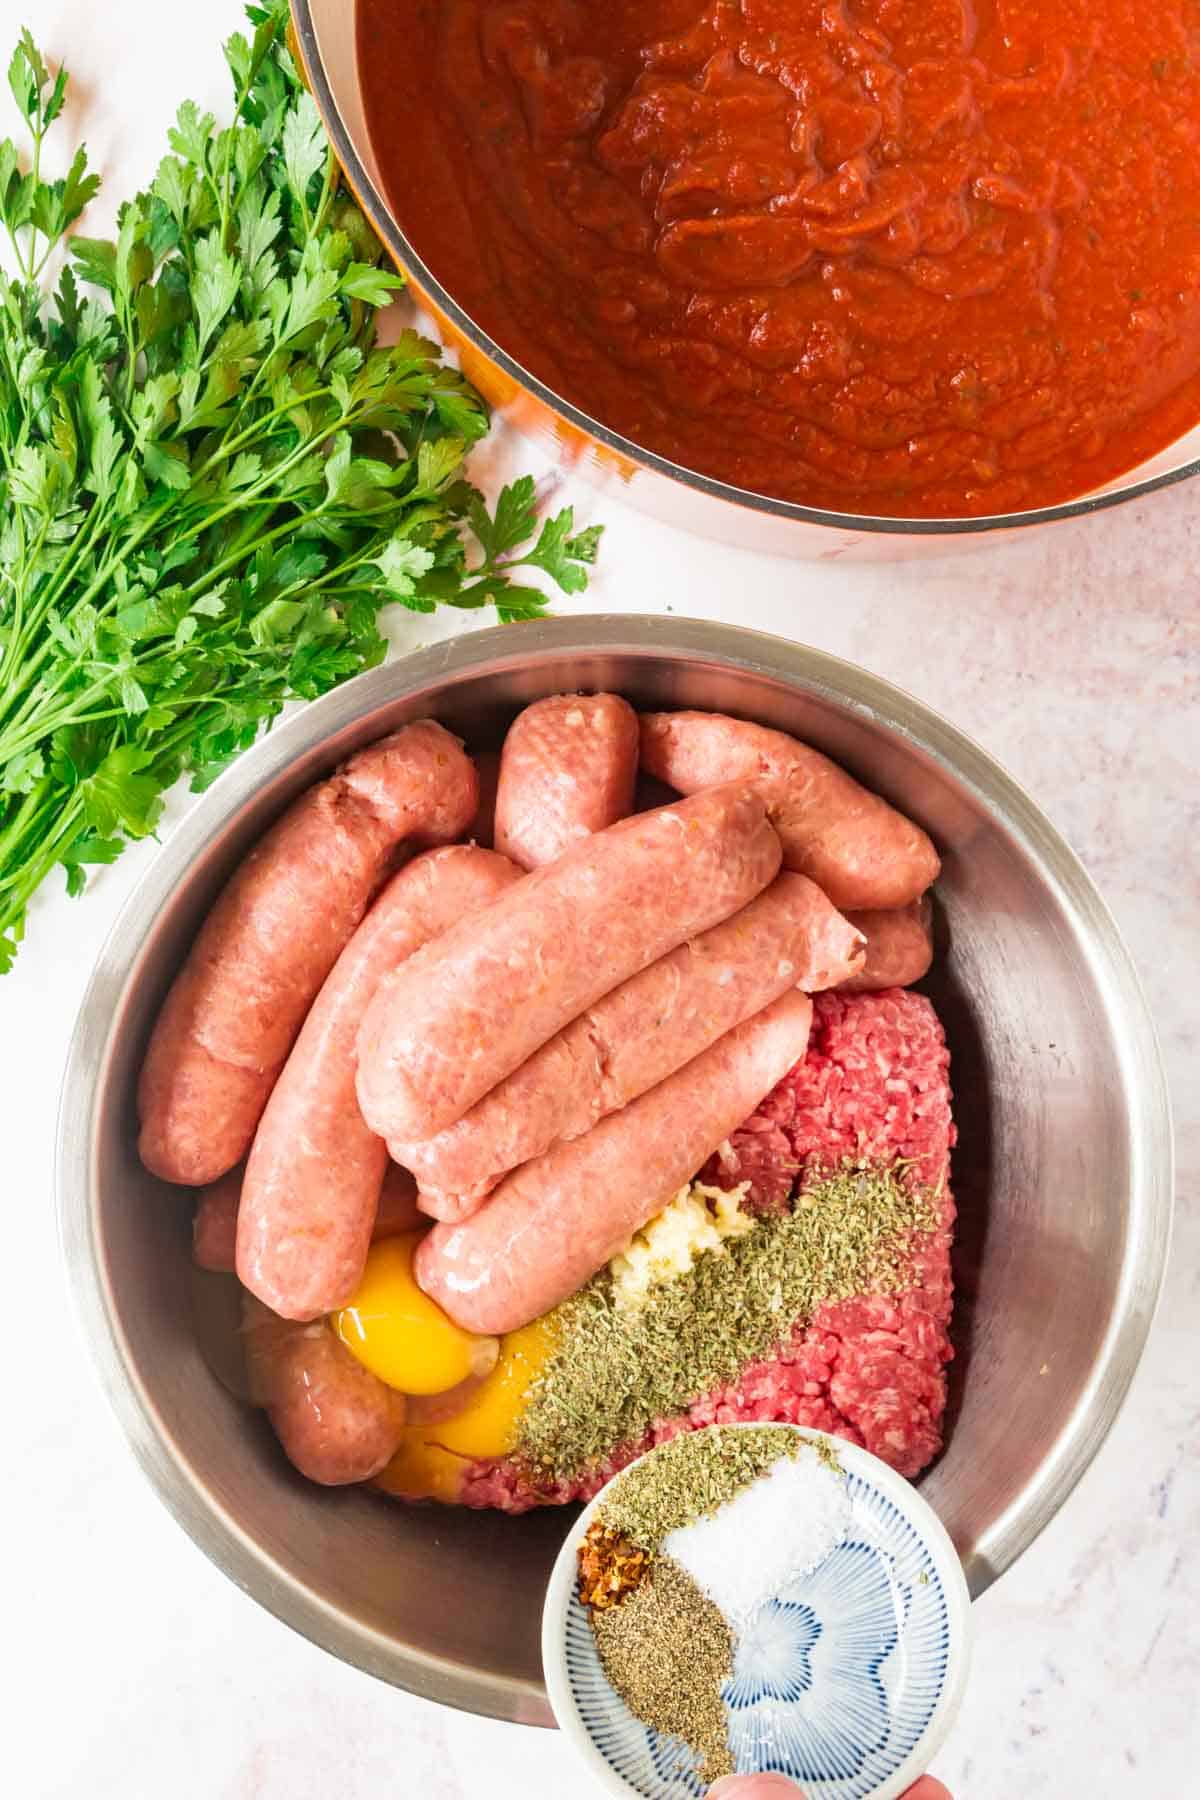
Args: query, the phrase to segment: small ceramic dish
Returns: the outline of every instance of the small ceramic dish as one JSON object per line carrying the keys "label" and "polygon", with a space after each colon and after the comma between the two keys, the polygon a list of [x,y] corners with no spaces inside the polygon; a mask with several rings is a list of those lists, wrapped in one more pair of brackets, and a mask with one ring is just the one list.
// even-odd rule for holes
{"label": "small ceramic dish", "polygon": [[[844,1471],[849,1521],[843,1537],[822,1561],[769,1600],[748,1630],[735,1634],[734,1672],[722,1688],[732,1756],[739,1773],[779,1772],[793,1779],[815,1800],[896,1800],[926,1769],[947,1736],[963,1694],[970,1655],[970,1601],[959,1558],[941,1522],[915,1488],[871,1454],[836,1439],[827,1439]],[[636,1718],[606,1678],[577,1585],[577,1550],[599,1508],[629,1471],[624,1471],[582,1512],[555,1562],[543,1611],[542,1648],[546,1685],[556,1720],[604,1793],[628,1800],[700,1800],[706,1790],[693,1754],[680,1740],[663,1736]],[[822,1434],[793,1427],[805,1439],[821,1442]]]}

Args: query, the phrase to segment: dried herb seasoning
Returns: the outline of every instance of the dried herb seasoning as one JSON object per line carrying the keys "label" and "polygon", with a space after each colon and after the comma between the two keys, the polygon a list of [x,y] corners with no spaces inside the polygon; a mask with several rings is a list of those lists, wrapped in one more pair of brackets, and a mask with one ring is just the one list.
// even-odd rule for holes
{"label": "dried herb seasoning", "polygon": [[758,1426],[718,1426],[682,1435],[658,1447],[652,1455],[620,1476],[604,1499],[597,1516],[609,1532],[647,1552],[654,1552],[669,1533],[717,1511],[785,1457],[797,1457],[806,1441],[787,1425]]}
{"label": "dried herb seasoning", "polygon": [[841,1476],[847,1472],[839,1458],[834,1441],[827,1436],[819,1435],[808,1440],[821,1462],[831,1473]]}
{"label": "dried herb seasoning", "polygon": [[697,1755],[701,1778],[708,1784],[734,1772],[721,1689],[733,1670],[732,1630],[720,1612],[682,1568],[668,1557],[659,1557],[649,1575],[621,1605],[593,1614],[590,1622],[607,1679],[636,1716],[663,1734],[682,1739]]}
{"label": "dried herb seasoning", "polygon": [[720,1254],[702,1255],[690,1271],[656,1289],[647,1304],[632,1310],[617,1307],[607,1270],[556,1309],[560,1345],[531,1388],[516,1453],[534,1481],[569,1479],[604,1460],[616,1445],[639,1442],[655,1420],[676,1414],[694,1399],[735,1379],[748,1362],[771,1353],[823,1305],[862,1295],[896,1293],[911,1284],[913,1237],[936,1230],[941,1218],[935,1195],[915,1182],[911,1163],[869,1164],[846,1162],[836,1168],[810,1172],[790,1214],[759,1220],[748,1235],[729,1241]]}

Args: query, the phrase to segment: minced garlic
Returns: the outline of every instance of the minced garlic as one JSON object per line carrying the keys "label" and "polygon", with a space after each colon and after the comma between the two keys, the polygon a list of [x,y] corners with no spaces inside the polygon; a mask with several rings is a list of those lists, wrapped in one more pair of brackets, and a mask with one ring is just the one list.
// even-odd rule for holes
{"label": "minced garlic", "polygon": [[721,1249],[727,1241],[741,1237],[753,1229],[754,1219],[740,1208],[750,1184],[744,1182],[730,1192],[693,1181],[679,1191],[663,1210],[648,1222],[610,1262],[614,1301],[619,1310],[629,1310],[643,1305],[651,1289],[688,1272],[702,1254]]}

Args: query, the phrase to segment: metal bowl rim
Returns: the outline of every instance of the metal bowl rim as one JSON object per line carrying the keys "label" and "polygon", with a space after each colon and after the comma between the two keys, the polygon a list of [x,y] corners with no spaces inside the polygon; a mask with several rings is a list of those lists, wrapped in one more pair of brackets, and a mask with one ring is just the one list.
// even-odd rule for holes
{"label": "metal bowl rim", "polygon": [[160,1429],[156,1407],[137,1375],[114,1306],[94,1225],[93,1138],[100,1071],[122,1026],[123,1009],[146,930],[230,815],[339,732],[408,694],[426,694],[435,709],[439,691],[463,679],[537,664],[540,656],[593,653],[706,665],[771,679],[876,723],[952,773],[1032,860],[1076,926],[1098,980],[1107,975],[1106,1012],[1120,1006],[1120,1050],[1129,1107],[1132,1175],[1125,1253],[1109,1326],[1085,1388],[1036,1476],[975,1547],[966,1567],[975,1598],[1035,1540],[1083,1477],[1120,1411],[1144,1348],[1164,1277],[1172,1220],[1173,1146],[1167,1085],[1149,1007],[1120,931],[1083,866],[1030,796],[976,743],[906,691],[829,653],[753,630],[673,616],[596,614],[474,631],[379,667],[309,704],[246,751],[189,810],[124,904],[101,950],[82,1000],[64,1069],[56,1134],[55,1177],[60,1237],[74,1304],[92,1364],[136,1459],[173,1517],[218,1567],[284,1623],[355,1666],[425,1697],[497,1718],[548,1721],[542,1690],[520,1679],[490,1675],[407,1648],[338,1611],[267,1555],[202,1484],[178,1446]]}
{"label": "metal bowl rim", "polygon": [[843,531],[916,537],[970,535],[1030,528],[1089,515],[1167,488],[1200,473],[1200,455],[1154,476],[1050,506],[1012,513],[944,518],[917,518],[834,512],[760,494],[709,477],[639,445],[596,420],[531,373],[479,326],[433,273],[399,225],[373,181],[342,118],[322,57],[310,0],[290,0],[304,70],[343,171],[359,203],[397,264],[411,275],[468,342],[513,381],[574,428],[639,468],[651,470],[705,497],[771,517]]}

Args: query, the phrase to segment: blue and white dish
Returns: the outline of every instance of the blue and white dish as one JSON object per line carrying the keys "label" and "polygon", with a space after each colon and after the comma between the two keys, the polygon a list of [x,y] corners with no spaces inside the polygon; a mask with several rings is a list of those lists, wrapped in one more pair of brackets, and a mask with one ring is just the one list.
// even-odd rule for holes
{"label": "blue and white dish", "polygon": [[[873,1455],[839,1440],[830,1440],[845,1471],[850,1520],[843,1538],[817,1566],[771,1598],[736,1636],[734,1671],[723,1687],[731,1750],[738,1773],[777,1771],[794,1779],[813,1800],[895,1800],[926,1769],[947,1734],[962,1697],[970,1654],[970,1601],[959,1559],[941,1522],[913,1487]],[[635,1719],[604,1674],[587,1615],[577,1596],[577,1550],[607,1489],[587,1507],[558,1555],[543,1613],[543,1658],[549,1698],[558,1724],[579,1751],[603,1792],[652,1800],[701,1800],[707,1789],[689,1749]],[[793,1428],[810,1440],[822,1434]]]}

